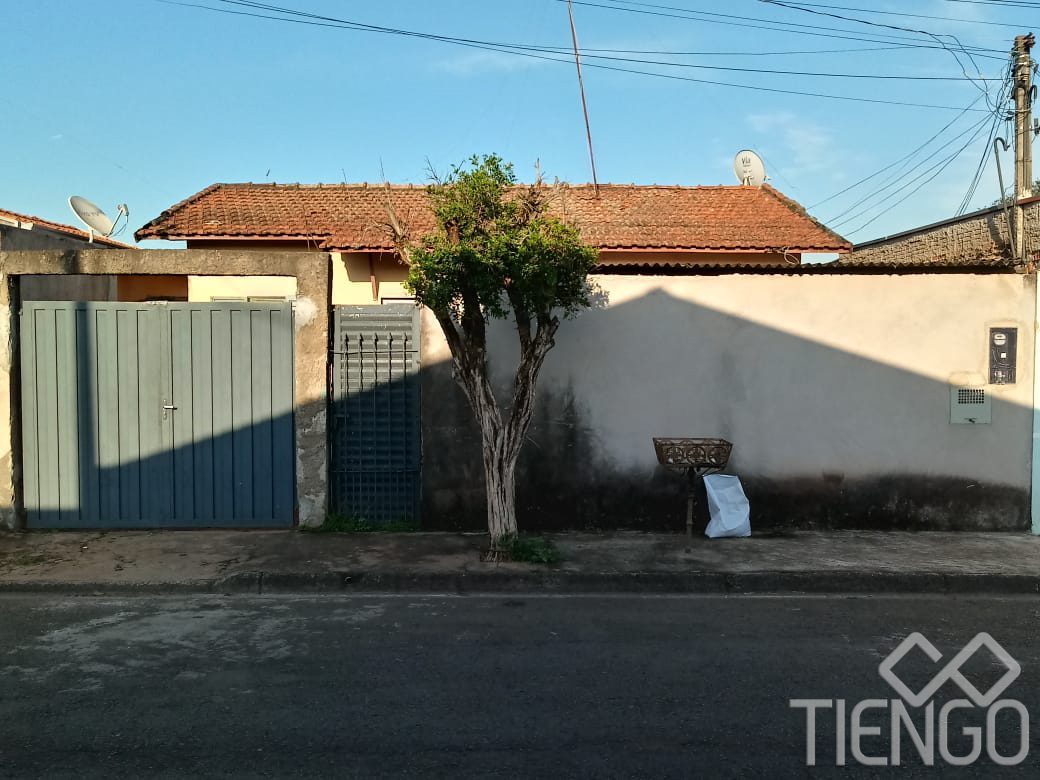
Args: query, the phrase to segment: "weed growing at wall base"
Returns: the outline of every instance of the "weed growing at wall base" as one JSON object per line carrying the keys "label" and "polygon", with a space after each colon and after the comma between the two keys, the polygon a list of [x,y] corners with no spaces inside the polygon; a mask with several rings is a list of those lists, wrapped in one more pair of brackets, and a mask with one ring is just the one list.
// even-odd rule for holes
{"label": "weed growing at wall base", "polygon": [[560,562],[562,556],[552,541],[544,537],[521,535],[506,538],[503,545],[508,552],[510,560],[524,562],[548,565],[553,565]]}
{"label": "weed growing at wall base", "polygon": [[374,522],[361,517],[344,515],[336,513],[328,513],[322,525],[315,527],[300,527],[301,532],[318,533],[408,533],[420,531],[417,522],[407,520],[389,521],[381,523]]}

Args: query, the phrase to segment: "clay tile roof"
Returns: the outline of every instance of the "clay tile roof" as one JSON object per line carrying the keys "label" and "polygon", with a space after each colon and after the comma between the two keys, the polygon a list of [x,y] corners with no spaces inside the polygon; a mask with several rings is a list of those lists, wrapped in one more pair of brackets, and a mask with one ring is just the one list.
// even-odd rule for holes
{"label": "clay tile roof", "polygon": [[[601,185],[598,198],[591,185],[561,186],[550,193],[551,211],[577,226],[586,242],[601,249],[733,251],[847,252],[851,244],[810,217],[801,206],[770,187],[706,187]],[[314,240],[329,250],[383,251],[392,249],[386,224],[388,201],[415,236],[434,229],[424,186],[370,184],[317,185],[249,184],[215,184],[170,208],[136,232],[136,239],[273,238]]]}
{"label": "clay tile roof", "polygon": [[[47,229],[85,240],[89,240],[88,232],[71,226],[46,220],[36,217],[0,209],[0,220],[13,221]],[[137,248],[132,245],[99,236],[95,234],[93,243],[108,247],[133,249]]]}

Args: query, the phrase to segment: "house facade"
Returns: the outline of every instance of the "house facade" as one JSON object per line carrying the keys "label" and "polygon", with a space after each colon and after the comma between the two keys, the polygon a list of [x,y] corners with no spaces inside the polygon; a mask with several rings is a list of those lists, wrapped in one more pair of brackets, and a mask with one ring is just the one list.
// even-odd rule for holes
{"label": "house facade", "polygon": [[[608,301],[562,326],[544,367],[534,419],[518,476],[520,521],[524,528],[682,528],[685,483],[656,463],[653,436],[720,436],[734,443],[729,470],[744,479],[757,529],[794,527],[1024,530],[1037,518],[1034,425],[1036,277],[1013,264],[898,262],[798,264],[795,250],[838,251],[849,244],[807,218],[774,191],[739,188],[601,188],[602,204],[570,197],[559,201],[602,254],[594,277]],[[175,269],[201,300],[171,304],[156,342],[160,368],[137,372],[141,389],[152,374],[173,390],[141,405],[141,414],[156,431],[156,449],[140,469],[77,439],[62,447],[89,454],[79,482],[59,485],[58,517],[95,498],[82,484],[147,486],[155,475],[168,474],[172,485],[212,485],[216,478],[267,490],[264,475],[294,447],[295,521],[317,525],[329,510],[381,523],[480,529],[484,518],[479,436],[452,375],[446,346],[434,319],[408,300],[381,221],[389,203],[416,231],[425,230],[423,189],[238,185],[210,188],[152,221],[138,236],[188,240],[188,250],[0,253],[0,268],[11,285],[30,272],[163,276]],[[40,409],[104,415],[89,400],[77,403],[78,377],[105,374],[121,388],[105,349],[87,349],[88,362],[67,372],[68,404],[42,403],[26,411],[27,373],[55,362],[25,357],[61,347],[48,333],[32,347],[15,338],[0,372],[14,431],[30,418],[42,447],[54,431],[101,430],[101,426],[47,423]],[[504,322],[490,331],[493,377],[507,397],[516,335]],[[15,506],[20,472],[36,454],[8,431],[8,460],[0,463]],[[118,341],[119,317],[152,318],[155,307],[121,302],[111,327]],[[255,511],[223,517],[247,528],[261,503],[251,492],[242,498]],[[331,194],[343,215],[331,217],[310,200]],[[192,516],[200,497],[184,494],[186,518],[204,523],[209,515]],[[694,215],[666,213],[667,191]],[[293,409],[274,413],[291,378]],[[289,351],[283,315],[291,304],[295,326]],[[44,305],[42,323],[60,320]],[[996,334],[1012,349],[992,350]],[[715,211],[694,208],[707,197]],[[108,323],[105,311],[86,321]],[[207,464],[230,463],[226,474]]]}

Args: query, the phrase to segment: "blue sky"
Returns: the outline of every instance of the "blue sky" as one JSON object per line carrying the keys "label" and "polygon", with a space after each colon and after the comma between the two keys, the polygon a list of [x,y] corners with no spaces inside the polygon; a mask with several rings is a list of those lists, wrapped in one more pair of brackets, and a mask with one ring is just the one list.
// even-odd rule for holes
{"label": "blue sky", "polygon": [[[478,41],[540,47],[526,56],[416,37],[267,20],[152,0],[37,0],[4,11],[0,68],[7,77],[3,116],[4,163],[0,170],[0,208],[74,224],[67,195],[85,195],[115,217],[117,203],[130,205],[129,234],[166,208],[214,182],[257,181],[300,182],[425,182],[427,159],[440,171],[474,153],[494,152],[515,163],[520,179],[531,180],[537,159],[545,176],[577,183],[592,180],[574,64],[551,48],[571,45],[566,3],[556,0],[284,0],[267,4],[363,24]],[[864,241],[986,206],[998,196],[990,139],[997,100],[1013,37],[1040,27],[1040,2],[940,1],[875,3],[871,0],[790,1],[804,10],[751,0],[576,0],[574,9],[585,65],[584,75],[599,182],[699,185],[736,184],[731,161],[745,147],[762,154],[772,185],[809,208],[812,214],[854,241]],[[894,105],[738,88],[733,84],[927,106]],[[218,0],[184,0],[197,6],[266,14],[272,13]],[[988,162],[972,198],[962,204],[982,157]],[[919,149],[916,154],[836,198],[837,193]],[[867,78],[772,74],[765,70],[861,75]],[[602,69],[593,64],[663,74],[679,79]],[[1011,141],[1006,124],[997,120],[995,132]],[[745,73],[688,66],[754,69]],[[1012,172],[1010,153],[1004,157],[1005,180]]]}

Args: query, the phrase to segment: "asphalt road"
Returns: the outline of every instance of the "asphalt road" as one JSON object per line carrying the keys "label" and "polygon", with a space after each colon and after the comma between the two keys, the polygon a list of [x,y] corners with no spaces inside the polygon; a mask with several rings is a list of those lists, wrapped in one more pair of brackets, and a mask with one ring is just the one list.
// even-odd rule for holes
{"label": "asphalt road", "polygon": [[[863,699],[896,699],[877,667],[911,632],[920,631],[943,656],[934,664],[916,649],[895,666],[899,677],[915,692],[930,681],[979,631],[989,632],[1021,666],[1021,675],[1003,692],[1040,721],[1040,600],[1035,598],[839,597],[247,597],[103,598],[7,595],[0,598],[0,777],[91,778],[140,777],[700,777],[925,776],[1038,777],[1040,766],[1040,726],[1032,722],[1028,756],[1014,768],[993,763],[980,737],[981,755],[972,765],[955,770],[944,763],[935,734],[935,767],[924,766],[909,734],[901,730],[901,767],[863,767],[854,758],[850,736],[853,707]],[[837,767],[836,705],[816,712],[816,767],[806,768],[806,710],[790,707],[790,699],[845,700],[845,766]],[[987,727],[986,708],[955,709],[949,719],[949,754],[968,755],[973,745],[963,726]],[[862,713],[862,726],[880,726],[880,734],[860,738],[863,756],[891,756],[890,704]],[[1007,707],[992,716],[996,751],[1010,757],[1020,750],[1020,715]],[[957,669],[984,694],[1005,671],[984,648]],[[955,677],[940,686],[934,706],[934,723],[944,702],[964,696]],[[923,736],[925,709],[907,708]]]}

